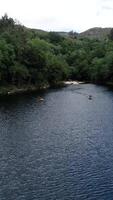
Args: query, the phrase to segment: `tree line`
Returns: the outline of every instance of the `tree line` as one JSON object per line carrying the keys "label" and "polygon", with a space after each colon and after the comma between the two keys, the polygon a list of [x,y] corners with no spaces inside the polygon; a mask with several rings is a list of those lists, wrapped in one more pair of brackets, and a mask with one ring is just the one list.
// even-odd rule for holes
{"label": "tree line", "polygon": [[113,29],[107,39],[103,40],[89,39],[77,39],[77,37],[67,36],[62,36],[58,33],[54,32],[47,32],[30,29],[25,27],[13,19],[8,17],[6,14],[0,19],[0,85],[14,85],[20,88],[23,84],[28,86],[32,84],[37,86],[41,86],[47,84],[51,85],[51,86],[56,84],[63,80],[72,79],[88,81],[98,83],[106,83],[108,82],[113,83]]}

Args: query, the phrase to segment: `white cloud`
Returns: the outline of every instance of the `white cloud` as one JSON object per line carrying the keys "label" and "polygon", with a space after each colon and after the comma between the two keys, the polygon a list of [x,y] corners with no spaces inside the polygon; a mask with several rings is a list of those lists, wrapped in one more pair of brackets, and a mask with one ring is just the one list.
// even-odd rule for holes
{"label": "white cloud", "polygon": [[112,10],[113,8],[113,0],[9,0],[0,0],[0,13],[1,17],[4,13],[6,13],[10,16],[17,19],[23,24],[26,26],[36,28],[47,30],[59,30],[63,31],[68,30],[78,30],[82,31],[92,27],[102,26],[103,27],[113,26],[112,20],[113,14]]}

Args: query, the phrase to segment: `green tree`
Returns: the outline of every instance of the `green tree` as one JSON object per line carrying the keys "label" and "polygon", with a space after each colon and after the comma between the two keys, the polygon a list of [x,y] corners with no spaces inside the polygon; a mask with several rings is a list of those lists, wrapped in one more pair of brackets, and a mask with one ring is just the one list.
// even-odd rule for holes
{"label": "green tree", "polygon": [[60,57],[53,55],[48,55],[48,80],[50,84],[51,85],[55,85],[61,81],[66,79],[68,75],[69,72],[68,65],[65,60]]}
{"label": "green tree", "polygon": [[12,79],[13,84],[18,84],[16,85],[21,86],[25,80],[28,80],[29,76],[29,72],[26,66],[23,65],[17,62],[12,66],[10,68],[10,72]]}

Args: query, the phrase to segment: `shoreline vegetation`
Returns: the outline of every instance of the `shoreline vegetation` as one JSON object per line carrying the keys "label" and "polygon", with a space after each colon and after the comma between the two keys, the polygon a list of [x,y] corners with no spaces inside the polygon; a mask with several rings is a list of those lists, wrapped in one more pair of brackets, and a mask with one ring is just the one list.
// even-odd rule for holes
{"label": "shoreline vegetation", "polygon": [[113,28],[109,35],[106,39],[97,40],[99,39],[77,38],[73,31],[66,35],[60,34],[60,32],[48,32],[40,30],[28,28],[18,23],[17,21],[10,18],[5,14],[0,20],[0,95],[9,95],[19,93],[25,93],[35,91],[45,90],[49,88],[59,88],[64,86],[81,84],[84,83],[90,83],[106,85],[113,88]]}
{"label": "shoreline vegetation", "polygon": [[[48,89],[53,88],[53,89],[66,87],[72,85],[77,85],[90,83],[92,82],[79,81],[75,80],[77,81],[63,81],[56,84],[52,86],[48,85],[44,85],[39,87],[40,86],[29,85],[31,86],[26,86],[26,85],[19,87],[13,85],[7,86],[1,86],[0,89],[0,96],[6,96],[6,95],[8,96],[18,94],[22,94],[34,92],[46,91]],[[99,85],[107,86],[109,88],[113,89],[113,83],[109,82],[108,82],[104,84],[100,83],[102,84],[97,84]],[[98,83],[94,83],[96,84]]]}
{"label": "shoreline vegetation", "polygon": [[37,91],[37,92],[47,90],[49,87],[49,85],[46,85],[41,87],[32,85],[28,86],[24,85],[24,86],[19,87],[12,85],[8,86],[1,86],[0,89],[0,96],[4,96],[9,95],[7,96],[17,94],[22,94],[29,93]]}
{"label": "shoreline vegetation", "polygon": [[33,92],[38,91],[36,92],[45,91],[50,88],[58,88],[65,87],[71,85],[77,85],[82,84],[85,82],[75,81],[63,81],[61,82],[60,82],[55,85],[51,86],[47,84],[39,87],[40,86],[29,85],[31,86],[22,85],[24,86],[18,87],[13,85],[3,86],[0,87],[0,96],[8,95],[19,94]]}

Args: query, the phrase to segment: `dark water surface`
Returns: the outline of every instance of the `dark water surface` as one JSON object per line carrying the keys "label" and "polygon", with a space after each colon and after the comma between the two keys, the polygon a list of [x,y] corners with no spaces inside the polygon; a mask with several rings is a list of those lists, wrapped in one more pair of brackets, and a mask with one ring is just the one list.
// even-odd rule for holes
{"label": "dark water surface", "polygon": [[[106,88],[89,84],[76,86],[71,86],[58,90],[51,90],[44,94],[43,93],[44,101],[42,102],[38,102],[36,94],[11,97],[0,100],[0,200],[86,200],[113,200],[113,92],[108,90]],[[93,95],[93,99],[89,100],[87,95]]]}

